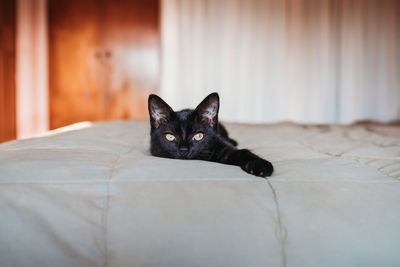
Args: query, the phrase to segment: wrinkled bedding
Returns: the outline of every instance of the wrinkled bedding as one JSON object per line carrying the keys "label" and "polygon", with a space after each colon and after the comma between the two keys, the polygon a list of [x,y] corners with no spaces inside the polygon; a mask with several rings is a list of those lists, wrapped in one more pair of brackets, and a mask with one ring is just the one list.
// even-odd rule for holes
{"label": "wrinkled bedding", "polygon": [[247,148],[271,161],[275,167],[275,174],[267,179],[251,176],[238,167],[202,161],[175,160],[152,157],[149,153],[149,126],[147,121],[97,122],[84,129],[50,132],[48,136],[0,144],[0,266],[242,266],[400,266],[400,126],[366,122],[348,126],[332,125],[301,125],[290,123],[260,125],[226,124],[231,136],[239,142],[239,147]]}

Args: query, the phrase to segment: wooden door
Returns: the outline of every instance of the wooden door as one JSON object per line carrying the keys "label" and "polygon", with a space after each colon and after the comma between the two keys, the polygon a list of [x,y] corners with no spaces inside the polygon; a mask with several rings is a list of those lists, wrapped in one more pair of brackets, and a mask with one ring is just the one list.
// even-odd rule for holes
{"label": "wooden door", "polygon": [[49,83],[50,125],[51,129],[81,121],[91,121],[136,118],[147,118],[147,97],[150,92],[157,92],[159,77],[159,4],[158,0],[57,0],[49,0]]}
{"label": "wooden door", "polygon": [[0,3],[0,142],[15,139],[16,135],[16,118],[15,95],[15,13],[15,0],[1,0]]}

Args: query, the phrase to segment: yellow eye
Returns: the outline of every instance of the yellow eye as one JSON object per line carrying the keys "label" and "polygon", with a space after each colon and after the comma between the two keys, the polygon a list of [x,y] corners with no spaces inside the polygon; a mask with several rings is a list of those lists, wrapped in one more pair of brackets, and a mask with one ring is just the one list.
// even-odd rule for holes
{"label": "yellow eye", "polygon": [[175,139],[176,139],[174,135],[170,134],[166,134],[165,136],[167,140],[171,142],[175,141]]}
{"label": "yellow eye", "polygon": [[204,135],[204,134],[200,132],[201,133],[198,133],[195,135],[193,137],[194,140],[199,141],[203,139]]}

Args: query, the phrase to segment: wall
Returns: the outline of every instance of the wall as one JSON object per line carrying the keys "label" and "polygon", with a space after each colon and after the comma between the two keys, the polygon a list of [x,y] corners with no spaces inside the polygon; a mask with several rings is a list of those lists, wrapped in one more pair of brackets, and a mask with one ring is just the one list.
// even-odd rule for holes
{"label": "wall", "polygon": [[55,128],[80,121],[90,121],[137,118],[147,118],[147,97],[149,93],[158,91],[159,69],[159,13],[158,0],[149,0],[145,1],[135,0],[89,0],[85,1],[71,0],[49,0],[49,40],[50,128]]}
{"label": "wall", "polygon": [[2,0],[0,3],[0,75],[0,142],[16,138],[16,124],[15,91],[15,81],[14,77],[15,75],[15,1],[11,0]]}

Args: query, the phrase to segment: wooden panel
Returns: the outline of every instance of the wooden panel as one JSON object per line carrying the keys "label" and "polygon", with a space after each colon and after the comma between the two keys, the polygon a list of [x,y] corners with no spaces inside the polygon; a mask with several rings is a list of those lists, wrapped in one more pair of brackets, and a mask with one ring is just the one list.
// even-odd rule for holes
{"label": "wooden panel", "polygon": [[135,0],[49,0],[49,61],[50,69],[49,73],[50,83],[50,127],[55,128],[76,122],[86,120],[90,121],[147,117],[147,95],[158,87],[159,71],[159,28],[158,24],[159,8],[158,0],[149,0],[145,1]]}
{"label": "wooden panel", "polygon": [[16,135],[16,122],[15,99],[15,0],[1,0],[0,3],[0,142],[15,139]]}

